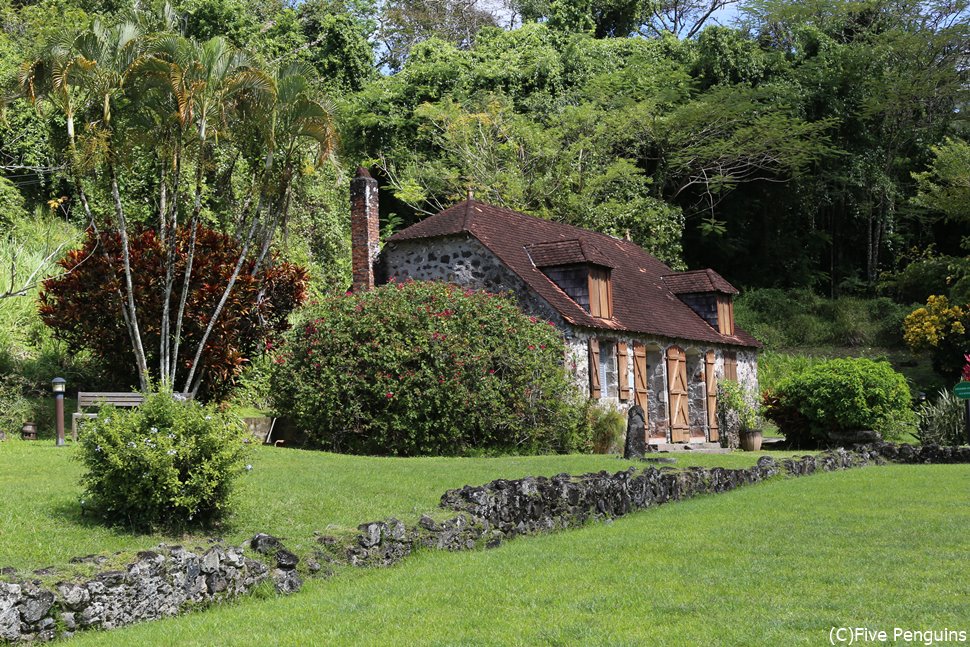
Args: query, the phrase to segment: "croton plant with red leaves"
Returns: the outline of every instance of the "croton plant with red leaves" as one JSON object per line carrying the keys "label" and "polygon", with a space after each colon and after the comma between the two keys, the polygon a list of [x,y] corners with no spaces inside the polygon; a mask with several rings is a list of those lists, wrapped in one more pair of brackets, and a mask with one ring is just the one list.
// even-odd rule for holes
{"label": "croton plant with red leaves", "polygon": [[[131,339],[123,317],[120,300],[124,287],[121,241],[117,233],[87,231],[86,243],[58,262],[66,273],[43,282],[39,309],[42,320],[74,350],[89,349],[102,359],[115,389],[138,385],[137,369]],[[222,396],[249,359],[267,346],[288,327],[287,316],[306,299],[307,274],[301,267],[272,258],[253,274],[254,258],[247,259],[227,302],[205,346],[201,359],[205,375],[199,395],[209,399]],[[240,247],[232,237],[199,226],[181,336],[176,386],[184,381],[199,342],[240,256]],[[152,378],[158,379],[158,359],[165,288],[165,250],[154,229],[144,229],[129,236],[131,269],[140,330]],[[183,230],[175,242],[177,248],[170,315],[174,321],[180,300],[189,245],[189,231]]]}

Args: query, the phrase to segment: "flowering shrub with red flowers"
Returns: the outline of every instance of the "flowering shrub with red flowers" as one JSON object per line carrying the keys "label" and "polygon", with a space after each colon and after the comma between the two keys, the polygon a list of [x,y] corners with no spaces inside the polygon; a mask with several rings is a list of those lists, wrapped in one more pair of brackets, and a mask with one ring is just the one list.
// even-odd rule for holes
{"label": "flowering shrub with red flowers", "polygon": [[589,449],[589,438],[581,397],[562,366],[565,348],[560,331],[548,322],[521,313],[511,296],[499,296],[442,283],[410,282],[382,286],[370,291],[328,298],[309,310],[311,314],[288,334],[285,346],[276,357],[271,379],[273,396],[279,413],[290,417],[314,445],[335,451],[382,455],[454,455],[475,452],[565,452]]}

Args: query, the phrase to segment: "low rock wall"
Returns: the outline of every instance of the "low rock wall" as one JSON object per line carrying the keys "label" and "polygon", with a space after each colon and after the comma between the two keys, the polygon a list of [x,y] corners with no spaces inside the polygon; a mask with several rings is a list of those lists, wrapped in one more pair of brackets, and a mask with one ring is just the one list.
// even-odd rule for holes
{"label": "low rock wall", "polygon": [[[160,546],[154,551],[143,551],[122,570],[104,570],[91,579],[82,581],[64,581],[51,585],[37,579],[18,581],[0,581],[0,642],[43,641],[71,636],[75,631],[92,628],[109,629],[174,615],[190,608],[203,606],[247,593],[267,579],[272,579],[280,592],[298,590],[301,583],[295,570],[298,559],[269,535],[258,535],[250,542],[254,551],[275,557],[275,569],[260,560],[247,557],[242,547],[230,547],[211,539],[209,548],[189,550],[180,546]],[[94,561],[95,557],[73,561]]]}
{"label": "low rock wall", "polygon": [[446,492],[442,497],[440,507],[460,514],[442,523],[424,516],[414,528],[394,519],[361,524],[357,543],[345,548],[344,555],[334,552],[332,538],[322,538],[331,544],[325,559],[346,561],[357,566],[393,564],[419,547],[464,551],[484,545],[487,549],[518,535],[562,529],[596,521],[616,518],[637,510],[707,494],[721,493],[781,475],[798,476],[892,462],[913,464],[970,463],[970,447],[913,446],[880,443],[856,447],[850,451],[841,449],[779,461],[763,456],[755,466],[746,469],[704,468],[675,469],[650,467],[639,471],[634,468],[612,474],[602,472],[578,476],[530,477],[514,480],[496,480],[481,486],[468,486]]}
{"label": "low rock wall", "polygon": [[[393,518],[359,525],[360,534],[350,542],[329,536],[318,536],[319,547],[304,561],[308,573],[332,574],[332,566],[389,566],[421,547],[452,551],[494,547],[517,535],[551,531],[622,516],[634,511],[700,495],[724,492],[782,475],[798,476],[892,462],[912,464],[970,463],[970,447],[918,447],[883,443],[778,461],[764,456],[751,468],[630,469],[612,474],[602,472],[578,476],[530,477],[514,480],[496,480],[481,486],[467,486],[444,493],[439,507],[458,514],[442,522],[425,515],[413,527]],[[242,547],[229,547],[214,539],[205,550],[161,546],[155,551],[141,552],[124,570],[104,570],[90,580],[45,584],[39,579],[18,580],[7,568],[0,572],[8,581],[0,580],[0,642],[48,640],[89,628],[108,629],[172,615],[249,592],[263,581],[272,580],[280,594],[298,591],[302,583],[296,569],[301,560],[272,536],[258,533],[246,546],[270,563],[247,557]]]}

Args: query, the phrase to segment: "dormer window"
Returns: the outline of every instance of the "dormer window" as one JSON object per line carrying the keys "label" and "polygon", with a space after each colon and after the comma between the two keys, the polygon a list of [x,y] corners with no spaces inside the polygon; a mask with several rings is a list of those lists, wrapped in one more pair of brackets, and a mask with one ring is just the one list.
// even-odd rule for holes
{"label": "dormer window", "polygon": [[707,269],[673,274],[662,277],[665,284],[672,293],[722,335],[731,336],[735,335],[733,296],[739,291],[713,270]]}
{"label": "dormer window", "polygon": [[526,249],[535,266],[570,298],[592,316],[601,319],[611,319],[613,315],[613,307],[611,269],[607,258],[587,242],[576,239],[528,245]]}

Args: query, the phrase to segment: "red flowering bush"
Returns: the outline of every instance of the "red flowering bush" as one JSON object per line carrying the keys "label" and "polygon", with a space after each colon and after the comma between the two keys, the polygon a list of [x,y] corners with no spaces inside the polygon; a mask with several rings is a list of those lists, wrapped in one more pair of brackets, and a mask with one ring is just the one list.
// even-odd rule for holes
{"label": "red flowering bush", "polygon": [[[41,319],[74,349],[88,348],[102,359],[109,379],[118,389],[138,385],[137,369],[118,295],[124,284],[120,238],[117,233],[97,235],[90,229],[84,246],[67,254],[59,263],[67,272],[44,282],[39,298]],[[249,358],[262,351],[265,345],[288,327],[287,316],[306,299],[306,274],[302,268],[285,262],[269,263],[252,276],[253,260],[245,262],[231,295],[203,351],[202,360],[205,372],[202,395],[211,398],[223,395]],[[187,374],[191,360],[237,261],[241,249],[232,238],[201,226],[198,232],[190,286],[185,310],[176,382],[180,387]],[[141,334],[152,378],[157,379],[165,274],[165,252],[154,230],[146,229],[129,237],[133,284]],[[187,230],[178,241],[170,315],[174,320],[181,294],[189,243]]]}
{"label": "red flowering bush", "polygon": [[562,366],[565,349],[561,333],[548,322],[524,315],[511,297],[471,291],[443,283],[410,282],[383,286],[366,292],[329,298],[313,309],[313,314],[289,333],[284,351],[277,356],[271,380],[278,411],[292,418],[314,445],[337,451],[387,455],[452,455],[480,451],[528,453],[588,449],[589,437],[577,391]]}

